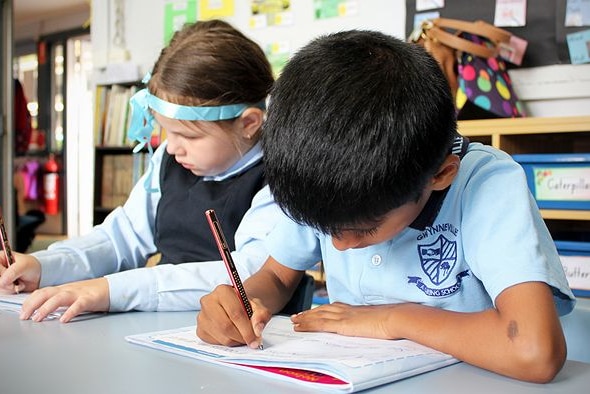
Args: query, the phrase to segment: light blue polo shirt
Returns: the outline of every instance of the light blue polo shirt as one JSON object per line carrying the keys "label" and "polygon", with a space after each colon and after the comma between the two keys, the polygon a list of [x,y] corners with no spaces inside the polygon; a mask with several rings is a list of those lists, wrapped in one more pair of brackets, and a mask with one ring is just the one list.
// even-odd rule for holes
{"label": "light blue polo shirt", "polygon": [[311,268],[317,261],[323,260],[330,302],[341,302],[353,305],[369,305],[414,302],[455,311],[468,312],[478,311],[492,307],[497,296],[505,289],[516,284],[531,281],[547,282],[553,289],[555,302],[560,316],[569,313],[574,307],[575,299],[569,287],[553,241],[529,191],[523,169],[507,153],[473,142],[462,159],[458,175],[446,194],[433,195],[417,220],[393,239],[364,248],[339,251],[332,246],[331,237],[306,226],[298,225],[284,216],[266,240],[269,254],[280,263],[293,269],[304,270]]}

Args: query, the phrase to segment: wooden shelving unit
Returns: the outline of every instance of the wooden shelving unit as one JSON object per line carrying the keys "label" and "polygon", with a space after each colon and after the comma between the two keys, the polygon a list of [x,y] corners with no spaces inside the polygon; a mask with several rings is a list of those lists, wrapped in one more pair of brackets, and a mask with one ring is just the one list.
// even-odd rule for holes
{"label": "wooden shelving unit", "polygon": [[[508,119],[499,119],[460,121],[458,127],[461,134],[468,137],[472,141],[476,141],[496,147],[510,154],[553,153],[590,153],[590,116],[576,116],[574,117],[539,117]],[[543,218],[549,221],[555,220],[572,221],[588,221],[588,226],[590,230],[590,210],[552,210],[542,209]]]}
{"label": "wooden shelving unit", "polygon": [[115,179],[112,179],[112,172],[105,174],[104,171],[105,157],[112,156],[131,157],[132,153],[132,147],[103,147],[97,146],[95,149],[95,160],[94,183],[94,201],[93,224],[96,225],[102,223],[106,217],[115,207],[111,202],[106,202],[103,197],[105,192],[104,187],[107,182],[114,183]]}
{"label": "wooden shelving unit", "polygon": [[463,121],[459,121],[459,132],[463,135],[467,136],[473,141],[477,141],[494,146],[511,154],[542,153],[583,153],[590,152],[590,116],[578,116],[576,117],[543,117],[508,119],[496,119]]}

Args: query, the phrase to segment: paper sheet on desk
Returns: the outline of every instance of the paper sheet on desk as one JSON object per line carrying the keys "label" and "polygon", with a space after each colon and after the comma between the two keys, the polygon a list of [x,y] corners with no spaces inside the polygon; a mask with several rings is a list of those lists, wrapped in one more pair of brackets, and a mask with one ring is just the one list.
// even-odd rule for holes
{"label": "paper sheet on desk", "polygon": [[245,346],[237,347],[229,347],[212,345],[202,342],[195,334],[196,326],[129,336],[125,338],[130,342],[194,358],[262,374],[291,382],[295,382],[323,390],[346,392],[358,391],[440,368],[459,362],[451,356],[407,340],[398,341],[351,337],[328,333],[305,333],[295,332],[288,317],[275,316],[267,326],[263,333],[264,350],[251,349]]}
{"label": "paper sheet on desk", "polygon": [[[4,311],[13,313],[20,314],[23,303],[30,293],[10,294],[6,294],[0,293],[0,312],[4,312]],[[96,317],[102,315],[99,313],[94,313],[86,312],[88,313],[83,313],[73,318],[71,321],[75,321],[84,320]],[[58,309],[54,312],[49,314],[44,320],[52,320],[59,319],[67,308],[63,307]]]}

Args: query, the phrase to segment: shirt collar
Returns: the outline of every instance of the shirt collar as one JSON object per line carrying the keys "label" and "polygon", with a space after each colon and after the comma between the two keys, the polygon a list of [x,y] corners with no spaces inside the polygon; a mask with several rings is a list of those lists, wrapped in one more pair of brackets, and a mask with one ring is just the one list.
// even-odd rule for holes
{"label": "shirt collar", "polygon": [[234,165],[224,172],[213,176],[204,176],[203,179],[205,181],[222,181],[244,171],[262,159],[263,155],[261,144],[259,141],[254,146],[239,159]]}
{"label": "shirt collar", "polygon": [[432,225],[437,216],[439,212],[445,197],[450,187],[446,189],[441,191],[434,191],[429,198],[424,207],[416,219],[411,223],[409,227],[421,231]]}
{"label": "shirt collar", "polygon": [[[440,191],[434,191],[429,198],[424,207],[416,219],[408,226],[417,230],[422,231],[433,224],[439,212],[450,187]],[[462,159],[467,151],[469,143],[469,138],[457,135],[450,153],[458,155]]]}

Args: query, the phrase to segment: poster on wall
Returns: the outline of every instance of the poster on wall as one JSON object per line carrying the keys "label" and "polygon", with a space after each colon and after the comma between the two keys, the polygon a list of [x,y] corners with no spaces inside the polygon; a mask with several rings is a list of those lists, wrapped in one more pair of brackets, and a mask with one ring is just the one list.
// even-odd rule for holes
{"label": "poster on wall", "polygon": [[175,32],[181,29],[184,24],[195,22],[197,19],[197,1],[193,0],[175,1],[167,0],[164,5],[164,31],[163,37],[164,45],[167,45]]}
{"label": "poster on wall", "polygon": [[284,26],[293,24],[293,14],[291,10],[291,0],[251,0],[251,7],[250,5],[251,14],[249,22],[250,27],[254,29],[262,28],[270,26]]}
{"label": "poster on wall", "polygon": [[565,23],[565,27],[571,27],[590,26],[590,0],[567,0],[566,6]]}
{"label": "poster on wall", "polygon": [[208,20],[217,18],[221,19],[225,17],[233,16],[235,12],[235,7],[234,0],[166,0],[164,6],[164,11],[163,15],[164,19],[164,45],[167,45],[175,32],[181,29],[183,25],[201,20]]}
{"label": "poster on wall", "polygon": [[338,17],[343,17],[352,15],[356,15],[358,12],[358,1],[354,0],[314,0],[314,15],[315,19],[324,19]]}
{"label": "poster on wall", "polygon": [[[479,0],[455,0],[444,2],[443,7],[429,11],[437,12],[440,17],[462,19],[470,21],[480,19],[490,23],[497,22],[516,36],[528,41],[527,49],[521,64],[522,68],[535,67],[571,63],[567,42],[567,35],[587,29],[587,27],[571,25],[584,19],[585,6],[590,0],[536,0],[532,1],[512,0],[501,1]],[[416,15],[422,12],[416,9],[421,0],[406,0],[406,38],[412,32]]]}
{"label": "poster on wall", "polygon": [[573,33],[567,35],[567,42],[569,50],[570,55],[571,63],[574,64],[590,63],[590,30],[582,31],[581,32]]}
{"label": "poster on wall", "polygon": [[198,0],[198,10],[197,19],[202,20],[221,19],[232,16],[235,14],[234,0]]}
{"label": "poster on wall", "polygon": [[292,47],[288,41],[277,41],[270,44],[265,47],[265,53],[271,65],[274,78],[278,78],[289,58],[291,53],[290,47]]}
{"label": "poster on wall", "polygon": [[526,17],[527,13],[526,8],[527,4],[526,0],[496,0],[494,19],[494,25],[500,27],[519,27],[526,26]]}

